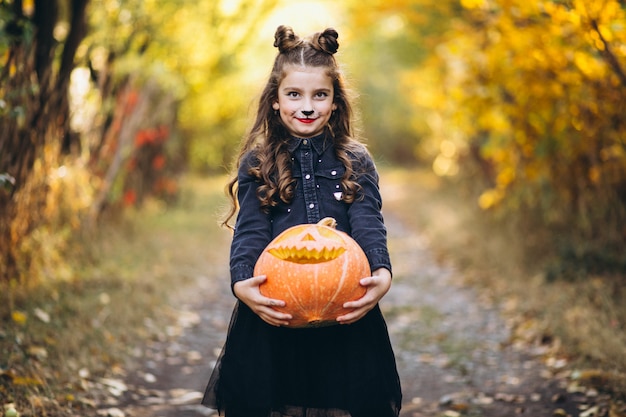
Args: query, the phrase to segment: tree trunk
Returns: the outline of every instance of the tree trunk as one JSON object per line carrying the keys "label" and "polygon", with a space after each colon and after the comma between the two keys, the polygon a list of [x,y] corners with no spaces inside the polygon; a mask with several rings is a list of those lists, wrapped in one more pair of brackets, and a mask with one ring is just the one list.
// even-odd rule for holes
{"label": "tree trunk", "polygon": [[[21,241],[36,225],[39,208],[46,198],[45,187],[41,187],[42,192],[23,200],[18,213],[19,193],[30,181],[43,183],[43,179],[32,178],[34,162],[42,157],[44,145],[69,137],[69,114],[68,87],[77,49],[86,33],[85,14],[88,0],[72,0],[70,28],[61,56],[58,73],[54,72],[54,59],[57,42],[52,35],[58,19],[58,0],[34,0],[34,11],[31,22],[35,31],[34,44],[28,44],[24,36],[16,36],[10,47],[6,68],[14,67],[15,71],[3,71],[0,82],[5,93],[5,100],[10,116],[0,119],[0,173],[15,180],[12,186],[0,187],[0,282],[19,277],[17,266],[17,252]],[[13,17],[17,22],[26,19],[22,12],[21,0],[13,3]],[[33,88],[33,79],[37,82],[37,88]]]}

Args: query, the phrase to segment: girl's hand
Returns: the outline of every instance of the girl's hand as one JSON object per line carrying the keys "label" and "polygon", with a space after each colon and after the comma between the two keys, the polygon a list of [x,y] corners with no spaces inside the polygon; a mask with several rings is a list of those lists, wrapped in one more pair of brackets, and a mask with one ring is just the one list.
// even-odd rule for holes
{"label": "girl's hand", "polygon": [[383,296],[387,293],[390,288],[392,279],[390,271],[385,268],[380,268],[373,272],[371,277],[364,278],[360,280],[360,284],[367,288],[366,294],[358,300],[344,303],[343,307],[355,309],[353,311],[337,318],[337,321],[341,324],[352,324],[360,319],[375,306]]}
{"label": "girl's hand", "polygon": [[233,288],[234,292],[238,299],[245,303],[249,308],[268,324],[275,326],[288,325],[292,316],[288,314],[277,311],[272,307],[285,307],[285,301],[273,299],[264,296],[260,293],[259,286],[266,281],[267,277],[263,275],[236,282]]}

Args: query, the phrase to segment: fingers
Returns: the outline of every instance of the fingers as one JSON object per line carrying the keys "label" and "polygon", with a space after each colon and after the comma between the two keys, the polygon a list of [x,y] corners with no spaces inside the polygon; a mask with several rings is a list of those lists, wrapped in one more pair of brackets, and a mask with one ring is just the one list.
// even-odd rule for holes
{"label": "fingers", "polygon": [[[290,314],[280,312],[276,310],[272,307],[268,305],[259,307],[255,312],[266,322],[274,326],[287,326],[292,318]],[[280,302],[283,306],[284,306],[284,302]],[[275,302],[273,304],[278,300],[270,300]]]}
{"label": "fingers", "polygon": [[283,307],[285,306],[285,302],[284,301],[275,299],[265,298],[267,304],[266,305],[270,307]]}
{"label": "fingers", "polygon": [[269,324],[275,326],[281,326],[288,325],[292,317],[288,314],[276,310],[275,308],[280,308],[285,306],[285,302],[281,300],[273,299],[264,296],[260,293],[259,286],[267,279],[265,275],[254,277],[235,283],[234,290],[237,297],[242,301],[256,314],[263,320]]}
{"label": "fingers", "polygon": [[389,290],[391,283],[391,276],[385,269],[375,271],[375,275],[361,279],[360,284],[366,288],[366,293],[360,299],[344,303],[343,307],[347,309],[352,309],[354,310],[337,318],[337,321],[342,324],[350,324],[359,320],[371,310]]}
{"label": "fingers", "polygon": [[361,309],[356,309],[353,311],[347,314],[338,317],[337,320],[339,324],[351,324],[359,320],[364,316],[366,315],[369,310],[371,310],[371,308],[359,308]]}

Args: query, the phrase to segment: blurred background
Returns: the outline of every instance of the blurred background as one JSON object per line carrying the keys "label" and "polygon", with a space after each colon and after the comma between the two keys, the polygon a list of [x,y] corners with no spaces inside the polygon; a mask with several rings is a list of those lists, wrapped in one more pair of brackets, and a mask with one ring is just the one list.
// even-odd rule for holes
{"label": "blurred background", "polygon": [[506,216],[525,230],[537,230],[537,238],[555,245],[562,256],[591,268],[626,270],[623,248],[626,237],[626,20],[623,0],[491,0],[305,1],[296,3],[277,0],[188,1],[184,0],[1,0],[0,7],[0,280],[23,279],[35,252],[50,243],[59,252],[77,230],[97,226],[105,214],[115,216],[129,207],[140,207],[147,197],[175,203],[183,174],[224,174],[253,116],[255,104],[276,52],[272,45],[275,27],[286,23],[302,36],[333,26],[341,34],[339,59],[358,100],[360,134],[381,166],[424,167],[450,182],[464,183],[472,202],[491,216]]}

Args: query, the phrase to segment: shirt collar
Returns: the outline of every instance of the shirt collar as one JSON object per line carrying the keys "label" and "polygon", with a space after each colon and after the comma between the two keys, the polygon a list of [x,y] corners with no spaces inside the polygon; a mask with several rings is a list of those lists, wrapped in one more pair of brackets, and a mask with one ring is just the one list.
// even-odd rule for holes
{"label": "shirt collar", "polygon": [[299,147],[300,147],[304,140],[307,140],[310,145],[314,148],[316,152],[320,155],[330,146],[331,142],[328,138],[327,132],[320,133],[321,134],[311,138],[302,138],[291,136],[289,139],[288,149],[291,154]]}

